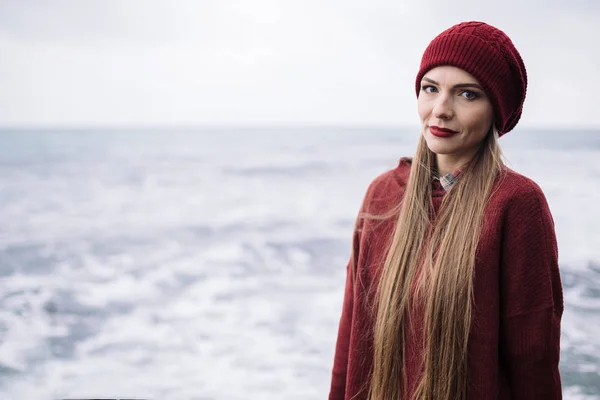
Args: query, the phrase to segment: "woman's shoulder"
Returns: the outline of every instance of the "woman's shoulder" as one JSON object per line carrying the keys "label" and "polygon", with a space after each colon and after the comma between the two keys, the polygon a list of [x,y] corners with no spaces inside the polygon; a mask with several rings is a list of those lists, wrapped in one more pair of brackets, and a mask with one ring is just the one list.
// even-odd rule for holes
{"label": "woman's shoulder", "polygon": [[495,203],[496,206],[500,206],[505,209],[517,208],[522,209],[531,209],[547,208],[547,200],[544,192],[540,185],[531,178],[520,173],[508,167],[505,167],[492,194],[491,202]]}
{"label": "woman's shoulder", "polygon": [[543,196],[544,194],[542,189],[538,183],[531,178],[520,173],[506,166],[499,180],[498,189],[504,191],[509,197],[536,196]]}
{"label": "woman's shoulder", "polygon": [[396,166],[380,173],[368,184],[367,196],[372,197],[387,197],[391,194],[397,194],[399,190],[404,189],[407,184],[411,166],[412,159],[409,157],[401,157]]}
{"label": "woman's shoulder", "polygon": [[393,208],[401,199],[405,191],[409,176],[411,159],[408,157],[401,157],[396,166],[380,173],[373,178],[368,185],[366,192],[363,199],[361,211],[371,214],[378,214],[386,212]]}

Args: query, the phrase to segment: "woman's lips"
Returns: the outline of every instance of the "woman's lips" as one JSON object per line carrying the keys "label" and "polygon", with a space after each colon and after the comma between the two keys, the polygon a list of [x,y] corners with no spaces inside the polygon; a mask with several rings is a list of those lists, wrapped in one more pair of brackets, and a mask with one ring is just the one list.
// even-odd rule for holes
{"label": "woman's lips", "polygon": [[430,126],[429,128],[431,133],[435,136],[438,137],[446,138],[450,137],[454,135],[459,132],[448,129],[435,126]]}

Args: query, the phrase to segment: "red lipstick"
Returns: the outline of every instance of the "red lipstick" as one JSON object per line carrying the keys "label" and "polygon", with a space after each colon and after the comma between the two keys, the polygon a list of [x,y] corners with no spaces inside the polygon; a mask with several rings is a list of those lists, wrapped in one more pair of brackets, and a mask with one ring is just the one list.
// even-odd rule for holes
{"label": "red lipstick", "polygon": [[450,137],[454,135],[459,132],[445,128],[441,128],[436,126],[430,126],[429,128],[431,133],[435,136],[438,137],[446,138]]}

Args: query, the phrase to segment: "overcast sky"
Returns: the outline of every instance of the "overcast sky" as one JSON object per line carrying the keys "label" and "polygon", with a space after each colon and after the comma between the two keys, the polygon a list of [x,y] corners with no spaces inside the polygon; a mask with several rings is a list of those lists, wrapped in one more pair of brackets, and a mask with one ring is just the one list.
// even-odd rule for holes
{"label": "overcast sky", "polygon": [[195,1],[61,0],[0,0],[0,126],[98,126],[308,124],[417,125],[414,79],[423,50],[436,34],[462,20],[481,20],[500,27],[512,38],[527,65],[530,86],[521,125],[547,127],[600,127],[600,0],[493,0],[199,0]]}

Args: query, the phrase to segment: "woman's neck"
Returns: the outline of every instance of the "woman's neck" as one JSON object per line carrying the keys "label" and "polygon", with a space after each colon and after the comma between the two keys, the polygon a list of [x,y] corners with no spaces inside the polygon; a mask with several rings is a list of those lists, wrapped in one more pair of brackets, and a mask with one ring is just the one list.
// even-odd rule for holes
{"label": "woman's neck", "polygon": [[446,157],[440,157],[438,154],[436,163],[437,171],[437,175],[440,177],[445,175],[449,173],[453,173],[460,168],[460,164],[453,162],[447,162],[450,161],[444,158]]}
{"label": "woman's neck", "polygon": [[443,176],[449,173],[454,173],[460,169],[471,160],[476,153],[477,149],[473,151],[466,154],[464,153],[459,155],[453,154],[436,154],[436,164],[438,176]]}

